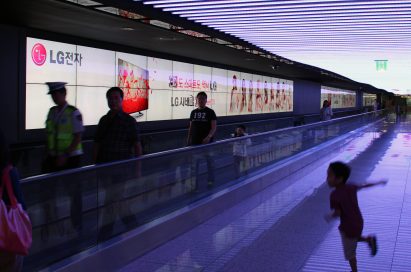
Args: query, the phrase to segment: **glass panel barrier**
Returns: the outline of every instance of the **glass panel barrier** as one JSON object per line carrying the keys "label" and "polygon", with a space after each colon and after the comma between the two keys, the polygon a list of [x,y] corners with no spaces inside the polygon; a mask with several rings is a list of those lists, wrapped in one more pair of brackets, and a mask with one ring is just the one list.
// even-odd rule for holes
{"label": "glass panel barrier", "polygon": [[265,167],[384,117],[384,111],[377,111],[323,122],[251,135],[219,141],[208,145],[189,147],[147,155],[140,158],[100,165],[89,166],[57,173],[33,177],[22,180],[22,187],[29,215],[33,223],[33,245],[29,256],[25,258],[24,271],[37,270],[84,250],[94,247],[100,243],[174,211],[250,176]]}

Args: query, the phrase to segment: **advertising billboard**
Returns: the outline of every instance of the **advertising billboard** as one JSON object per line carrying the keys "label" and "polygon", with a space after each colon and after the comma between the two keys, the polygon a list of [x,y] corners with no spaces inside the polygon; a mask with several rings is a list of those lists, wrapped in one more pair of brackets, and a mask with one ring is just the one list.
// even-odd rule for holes
{"label": "advertising billboard", "polygon": [[119,87],[123,90],[124,94],[123,107],[124,112],[134,115],[137,113],[137,116],[141,116],[143,114],[141,112],[148,109],[148,92],[149,90],[148,71],[138,66],[126,61],[119,58],[118,60],[117,85]]}
{"label": "advertising billboard", "polygon": [[377,98],[377,95],[375,94],[363,93],[363,106],[374,106],[374,104]]}
{"label": "advertising billboard", "polygon": [[321,86],[321,96],[320,107],[322,107],[324,101],[326,100],[331,103],[331,107],[334,108],[347,108],[356,107],[356,92],[354,91],[346,90],[335,88],[323,86]]}
{"label": "advertising billboard", "polygon": [[293,111],[293,81],[229,70],[133,54],[27,37],[25,129],[39,129],[45,127],[45,121],[48,110],[53,104],[45,82],[54,81],[60,81],[67,82],[67,101],[76,107],[82,112],[84,125],[96,125],[101,117],[109,110],[106,99],[105,94],[110,87],[119,86],[124,92],[123,110],[134,117],[140,122],[165,120],[184,119],[189,118],[190,113],[196,106],[195,95],[201,91],[207,92],[208,98],[207,106],[215,110],[217,116],[242,115]]}

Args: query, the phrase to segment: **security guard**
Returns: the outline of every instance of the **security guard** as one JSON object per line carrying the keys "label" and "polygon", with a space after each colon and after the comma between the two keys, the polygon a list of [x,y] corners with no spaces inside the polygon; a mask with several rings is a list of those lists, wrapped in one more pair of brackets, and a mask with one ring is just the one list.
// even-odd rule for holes
{"label": "security guard", "polygon": [[66,100],[66,95],[67,91],[65,87],[67,83],[63,82],[46,82],[49,88],[48,94],[50,94],[56,106],[53,106],[49,111],[46,122],[47,144],[47,151],[48,155],[43,167],[44,172],[50,172],[79,167],[81,160],[81,156],[83,153],[81,141],[81,135],[84,130],[81,113],[77,108],[68,104]]}

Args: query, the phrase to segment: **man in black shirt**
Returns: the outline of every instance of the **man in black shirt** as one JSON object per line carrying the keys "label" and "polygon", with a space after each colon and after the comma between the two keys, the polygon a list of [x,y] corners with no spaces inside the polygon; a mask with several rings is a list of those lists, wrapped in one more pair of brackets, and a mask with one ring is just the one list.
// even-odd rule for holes
{"label": "man in black shirt", "polygon": [[120,88],[116,87],[112,87],[107,91],[106,96],[108,103],[110,109],[108,113],[101,118],[98,124],[94,147],[94,158],[97,163],[103,163],[112,161],[129,159],[135,156],[139,156],[142,154],[142,150],[139,137],[137,123],[135,119],[123,111],[122,107],[124,94]]}
{"label": "man in black shirt", "polygon": [[[211,109],[206,106],[207,100],[207,96],[205,92],[199,92],[197,95],[196,100],[198,108],[192,111],[190,115],[190,122],[187,141],[188,145],[196,145],[207,144],[213,141],[216,130],[217,122],[217,118],[215,112]],[[205,157],[207,163],[208,173],[208,187],[213,186],[214,182],[214,163],[212,158],[208,152]],[[198,190],[198,175],[201,158],[194,156],[192,161],[194,162],[192,166],[195,167],[196,179],[197,181],[195,187],[197,188],[194,190]]]}
{"label": "man in black shirt", "polygon": [[[100,119],[97,129],[94,146],[94,158],[96,163],[106,163],[118,160],[125,160],[142,155],[142,149],[138,133],[138,129],[136,120],[128,114],[123,111],[123,101],[124,93],[119,87],[112,87],[107,91],[106,96],[110,111]],[[114,226],[118,216],[128,229],[136,226],[137,222],[135,215],[130,209],[124,194],[125,190],[126,181],[139,176],[140,168],[139,162],[136,163],[136,169],[129,164],[120,164],[112,166],[107,166],[98,170],[99,186],[104,192],[104,206],[101,210],[102,224],[99,229],[98,238],[99,241],[105,240],[113,236]],[[103,192],[99,192],[99,196],[103,196]]]}
{"label": "man in black shirt", "polygon": [[199,92],[196,97],[198,108],[192,111],[190,115],[190,123],[188,135],[188,145],[195,145],[206,144],[212,142],[216,129],[217,118],[215,112],[211,109],[206,106],[207,100],[207,96],[205,92]]}

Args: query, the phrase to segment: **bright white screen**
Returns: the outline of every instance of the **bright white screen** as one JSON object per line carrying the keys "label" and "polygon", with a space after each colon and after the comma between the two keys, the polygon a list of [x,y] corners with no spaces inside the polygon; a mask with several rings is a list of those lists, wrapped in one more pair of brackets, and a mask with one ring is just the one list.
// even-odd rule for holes
{"label": "bright white screen", "polygon": [[[250,74],[168,60],[63,43],[39,39],[27,38],[26,104],[26,129],[35,129],[44,128],[44,124],[48,110],[53,104],[45,82],[54,81],[60,81],[67,82],[67,101],[81,111],[85,125],[96,125],[103,114],[107,114],[108,108],[105,95],[108,88],[115,86],[121,86],[125,92],[125,98],[130,97],[129,105],[133,116],[140,122],[161,120],[184,119],[189,117],[190,113],[195,107],[195,96],[200,91],[206,92],[208,96],[208,101],[207,105],[215,110],[217,116],[238,115],[286,111],[293,112],[292,101],[292,88],[289,108],[269,106],[272,101],[270,95],[265,105],[264,80],[269,87],[277,79]],[[261,96],[262,106],[256,111],[256,90],[258,84]],[[237,84],[236,89],[233,93],[233,84]],[[292,85],[292,81],[288,81],[288,85]],[[233,82],[234,74],[237,79]],[[135,98],[140,101],[131,101]]]}

